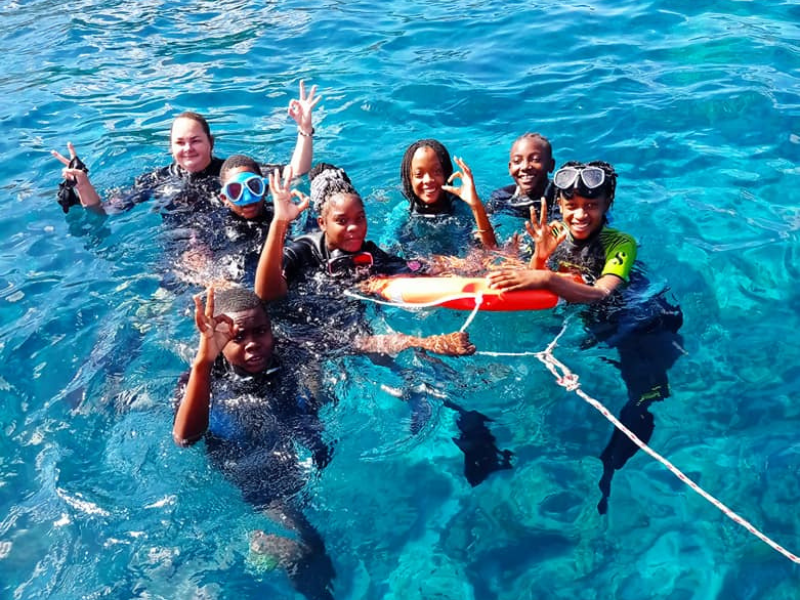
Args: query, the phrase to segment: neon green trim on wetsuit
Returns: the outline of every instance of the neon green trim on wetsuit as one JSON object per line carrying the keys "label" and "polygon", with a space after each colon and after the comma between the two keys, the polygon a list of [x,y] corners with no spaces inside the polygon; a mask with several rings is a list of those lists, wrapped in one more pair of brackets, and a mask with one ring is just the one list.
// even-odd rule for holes
{"label": "neon green trim on wetsuit", "polygon": [[604,227],[599,234],[599,240],[605,252],[606,261],[601,273],[601,277],[608,274],[616,275],[627,282],[637,254],[637,245],[634,239],[629,235],[614,229]]}

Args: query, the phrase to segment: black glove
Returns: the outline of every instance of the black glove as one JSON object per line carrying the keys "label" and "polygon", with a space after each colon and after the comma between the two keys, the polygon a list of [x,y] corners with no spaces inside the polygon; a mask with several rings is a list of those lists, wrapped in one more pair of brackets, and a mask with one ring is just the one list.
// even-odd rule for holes
{"label": "black glove", "polygon": [[[65,179],[58,185],[57,200],[65,214],[69,212],[70,206],[79,205],[80,201],[74,189],[76,182],[73,180]],[[88,174],[88,169],[84,163],[75,155],[69,163],[68,168],[73,169],[81,169]]]}

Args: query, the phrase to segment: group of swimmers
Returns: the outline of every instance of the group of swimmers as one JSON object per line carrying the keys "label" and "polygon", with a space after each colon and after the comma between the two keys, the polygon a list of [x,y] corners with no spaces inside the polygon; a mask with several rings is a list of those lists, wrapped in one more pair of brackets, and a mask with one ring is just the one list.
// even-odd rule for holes
{"label": "group of swimmers", "polygon": [[[344,290],[372,276],[417,275],[480,271],[497,290],[547,289],[570,303],[585,304],[584,323],[593,343],[602,342],[619,350],[618,366],[629,394],[619,420],[647,443],[655,425],[648,406],[670,395],[667,372],[680,353],[682,312],[659,292],[653,294],[636,262],[637,246],[632,237],[608,226],[608,214],[615,198],[617,173],[606,162],[566,162],[557,171],[548,139],[535,133],[521,135],[511,147],[508,169],[514,183],[493,193],[485,206],[478,194],[471,168],[434,139],[419,140],[407,148],[400,167],[402,191],[408,202],[396,236],[402,255],[392,254],[367,239],[366,205],[344,170],[328,163],[312,165],[314,128],[311,113],[320,99],[314,85],[307,94],[301,81],[299,98],[291,101],[288,112],[297,124],[297,142],[289,165],[264,165],[243,154],[223,160],[213,156],[214,140],[206,119],[189,111],[175,118],[169,135],[173,164],[138,178],[130,193],[103,202],[71,144],[68,157],[52,152],[64,165],[59,201],[66,210],[78,203],[92,211],[109,213],[151,198],[159,200],[167,227],[179,224],[195,232],[181,251],[181,268],[207,274],[212,271],[197,268],[197,255],[207,265],[229,260],[236,265],[195,298],[195,320],[200,342],[190,371],[181,378],[172,433],[177,444],[189,445],[205,437],[210,458],[242,489],[246,499],[297,532],[298,540],[258,532],[252,547],[286,569],[295,587],[309,598],[331,598],[334,570],[320,534],[290,500],[304,483],[293,444],[306,445],[319,469],[332,458],[318,414],[326,396],[320,377],[321,359],[341,353],[359,353],[391,369],[408,383],[401,395],[415,407],[415,418],[424,419],[427,405],[419,390],[436,384],[436,371],[425,381],[393,359],[404,350],[413,349],[422,361],[429,353],[463,357],[476,351],[466,332],[427,336],[373,332],[359,303],[342,295]],[[511,452],[498,450],[485,424],[491,419],[447,399],[446,404],[458,412],[466,478],[475,486],[495,470],[510,468]],[[616,429],[602,454],[600,513],[606,513],[612,476],[638,449]],[[501,247],[493,224],[504,214],[528,236],[514,234]],[[287,240],[295,222],[307,211],[312,214],[301,234]],[[293,187],[297,177],[309,173],[310,196]],[[270,311],[288,333],[277,340],[273,334]],[[496,255],[506,256],[497,266]]]}

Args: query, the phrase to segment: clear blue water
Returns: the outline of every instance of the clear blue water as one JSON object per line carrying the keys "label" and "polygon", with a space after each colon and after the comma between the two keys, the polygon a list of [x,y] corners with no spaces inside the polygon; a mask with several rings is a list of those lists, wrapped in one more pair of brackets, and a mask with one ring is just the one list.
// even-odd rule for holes
{"label": "clear blue water", "polygon": [[[420,137],[437,137],[474,168],[481,194],[508,183],[507,152],[515,136],[533,129],[551,138],[557,161],[605,159],[621,174],[613,224],[637,237],[648,270],[670,285],[684,308],[686,351],[671,373],[673,397],[657,406],[653,446],[724,502],[792,551],[800,551],[798,397],[800,173],[800,7],[793,2],[490,2],[391,0],[384,2],[112,1],[1,1],[3,61],[0,67],[0,187],[4,216],[0,224],[0,425],[0,596],[11,598],[291,598],[292,590],[282,573],[255,573],[247,558],[248,533],[269,526],[208,463],[201,447],[185,451],[172,445],[170,395],[195,343],[188,298],[157,295],[162,240],[160,218],[145,206],[103,222],[75,210],[65,217],[54,200],[60,169],[48,151],[74,141],[105,196],[167,160],[167,129],[174,114],[191,108],[210,117],[220,156],[244,151],[267,160],[287,160],[296,136],[284,110],[301,77],[320,86],[324,99],[316,114],[315,158],[344,166],[369,200],[372,236],[379,239],[400,196],[398,174],[403,148]],[[307,513],[326,539],[337,569],[336,598],[584,599],[772,600],[798,598],[798,568],[733,523],[641,452],[615,477],[609,515],[595,513],[600,452],[612,427],[598,413],[561,388],[536,359],[480,356],[450,362],[447,393],[493,418],[499,446],[516,452],[515,466],[473,489],[464,481],[452,413],[442,409],[419,437],[408,432],[408,409],[378,385],[398,382],[358,357],[331,365],[328,376],[341,401],[324,416],[339,444],[332,464],[307,486]],[[479,314],[469,331],[481,350],[520,352],[542,350],[560,328],[564,314]],[[555,353],[581,376],[584,391],[618,411],[625,392],[602,348],[580,351],[581,331],[573,325]],[[398,329],[431,333],[459,327],[466,315],[439,310],[416,316],[389,309],[377,319]]]}

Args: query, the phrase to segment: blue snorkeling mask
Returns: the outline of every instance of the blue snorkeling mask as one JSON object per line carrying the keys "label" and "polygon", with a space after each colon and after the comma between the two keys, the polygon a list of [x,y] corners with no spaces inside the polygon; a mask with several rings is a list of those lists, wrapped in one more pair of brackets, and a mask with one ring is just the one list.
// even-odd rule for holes
{"label": "blue snorkeling mask", "polygon": [[237,206],[244,206],[260,202],[263,198],[266,191],[266,187],[265,178],[253,173],[246,172],[236,174],[233,179],[225,184],[222,188],[222,192],[231,203]]}

